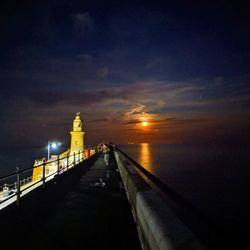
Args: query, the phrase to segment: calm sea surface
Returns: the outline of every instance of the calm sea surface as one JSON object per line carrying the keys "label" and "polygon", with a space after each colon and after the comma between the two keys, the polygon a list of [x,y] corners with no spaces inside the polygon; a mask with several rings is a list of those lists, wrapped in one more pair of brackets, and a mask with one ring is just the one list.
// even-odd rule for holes
{"label": "calm sea surface", "polygon": [[[30,148],[32,147],[25,148],[23,147],[21,148],[15,148],[9,149],[1,148],[0,151],[0,176],[6,175],[10,173],[15,172],[17,166],[18,166],[22,169],[31,168],[34,164],[34,160],[37,159],[42,159],[43,157],[47,158],[47,148],[45,147]],[[51,154],[58,154],[62,152],[67,149],[61,148],[60,147],[60,151],[55,149],[52,150]]]}
{"label": "calm sea surface", "polygon": [[[215,221],[227,226],[238,225],[245,228],[250,228],[250,217],[248,216],[250,209],[250,197],[249,193],[250,189],[250,165],[249,148],[216,147],[204,146],[166,145],[138,144],[140,145],[128,145],[120,146],[120,148],[137,161],[141,165],[159,178],[171,188],[190,202],[197,208],[203,212]],[[24,148],[13,150],[1,149],[0,154],[0,177],[16,170],[15,169],[17,165],[24,169],[32,166],[36,158],[46,157],[47,153],[46,148]],[[60,153],[55,151],[54,154]],[[61,148],[60,152],[64,152]]]}
{"label": "calm sea surface", "polygon": [[250,205],[250,167],[249,148],[239,148],[202,146],[168,145],[154,145],[143,143],[145,144],[121,146],[121,149],[137,161],[141,165],[160,179],[176,192],[186,199],[215,222],[224,226],[238,226],[245,230],[250,228],[250,221],[249,217]]}

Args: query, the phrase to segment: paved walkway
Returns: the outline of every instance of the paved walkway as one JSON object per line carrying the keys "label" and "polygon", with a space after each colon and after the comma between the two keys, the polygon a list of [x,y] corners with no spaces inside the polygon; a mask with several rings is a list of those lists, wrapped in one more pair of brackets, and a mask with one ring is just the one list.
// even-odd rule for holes
{"label": "paved walkway", "polygon": [[[41,190],[27,200],[23,200],[22,205],[18,210],[16,207],[6,208],[2,216],[0,212],[1,240],[0,244],[7,244],[7,249],[13,249],[19,246],[19,249],[84,249],[88,250],[95,249],[141,249],[137,235],[136,228],[124,190],[122,187],[122,182],[114,159],[111,155],[109,168],[106,166],[102,155],[93,157],[88,163],[83,164],[79,168],[85,169],[80,177],[72,173],[72,177],[62,177],[56,185],[52,184],[47,190]],[[70,185],[74,182],[74,186]]]}

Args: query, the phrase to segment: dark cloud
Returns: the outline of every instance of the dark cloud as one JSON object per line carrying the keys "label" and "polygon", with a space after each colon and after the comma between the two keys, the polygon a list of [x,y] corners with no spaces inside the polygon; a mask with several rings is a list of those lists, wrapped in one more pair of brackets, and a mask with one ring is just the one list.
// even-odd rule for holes
{"label": "dark cloud", "polygon": [[[166,124],[166,122],[171,122],[180,123],[184,122],[184,121],[188,123],[189,122],[198,122],[195,119],[191,120],[192,119],[186,120],[176,120],[178,119],[174,117],[170,117],[168,118],[156,120],[152,119],[148,120],[149,123],[154,125],[159,124]],[[140,124],[142,121],[138,119],[139,120],[132,120],[124,122],[124,124]]]}
{"label": "dark cloud", "polygon": [[98,123],[101,122],[107,122],[111,120],[106,118],[105,118],[101,118],[99,119],[95,119],[90,122]]}
{"label": "dark cloud", "polygon": [[97,76],[99,76],[101,78],[106,78],[109,74],[109,69],[107,67],[103,67],[97,70]]}
{"label": "dark cloud", "polygon": [[137,120],[131,120],[133,121],[128,121],[123,124],[137,124],[141,121]]}
{"label": "dark cloud", "polygon": [[109,91],[101,90],[103,91],[90,92],[92,91],[86,92],[61,92],[43,92],[39,93],[35,92],[30,95],[26,98],[38,105],[51,106],[60,104],[78,106],[91,105],[97,103],[101,103],[106,100],[117,99],[126,99],[126,94],[118,92],[113,93],[107,92]]}
{"label": "dark cloud", "polygon": [[92,18],[91,18],[89,13],[85,12],[86,13],[82,13],[72,14],[72,18],[74,23],[74,29],[77,37],[83,37],[87,35],[87,33],[93,31],[94,27],[94,22]]}

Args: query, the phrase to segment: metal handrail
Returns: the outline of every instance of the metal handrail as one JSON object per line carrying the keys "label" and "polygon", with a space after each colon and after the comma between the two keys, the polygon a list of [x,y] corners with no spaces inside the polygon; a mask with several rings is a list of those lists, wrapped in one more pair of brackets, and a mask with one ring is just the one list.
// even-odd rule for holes
{"label": "metal handrail", "polygon": [[[17,177],[16,178],[16,182],[12,183],[13,184],[4,183],[0,188],[3,197],[5,191],[9,192],[10,187],[14,187],[14,191],[12,188],[10,191],[14,192],[12,193],[8,193],[8,196],[6,197],[2,200],[0,200],[0,205],[5,202],[14,197],[14,196],[18,197],[16,199],[17,206],[20,203],[21,193],[41,182],[43,186],[45,186],[45,182],[50,181],[49,177],[53,178],[53,176],[61,174],[67,171],[71,168],[74,167],[86,159],[85,155],[82,154],[86,151],[84,149],[83,151],[79,151],[77,154],[75,153],[66,156],[61,158],[58,156],[58,158],[54,160],[48,161],[43,160],[41,164],[28,168],[21,170],[18,166],[16,172],[0,177],[0,181],[3,181],[9,178]],[[32,181],[32,176],[30,176],[21,180],[20,178],[21,174],[25,173],[29,171],[32,171],[38,167],[42,167],[42,176],[38,180]],[[46,166],[54,163],[58,164],[56,165],[57,169],[51,173],[46,174]],[[60,168],[63,160],[66,160],[66,164],[67,165],[62,168]],[[24,187],[24,185],[29,183],[31,184],[26,187]],[[3,189],[6,188],[6,190]]]}

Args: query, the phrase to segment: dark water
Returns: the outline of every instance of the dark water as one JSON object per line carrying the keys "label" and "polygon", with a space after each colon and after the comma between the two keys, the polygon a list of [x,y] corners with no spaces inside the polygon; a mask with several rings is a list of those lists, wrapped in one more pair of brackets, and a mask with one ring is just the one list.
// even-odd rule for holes
{"label": "dark water", "polygon": [[[13,149],[5,148],[1,148],[0,151],[0,176],[6,175],[16,171],[16,167],[18,166],[22,169],[24,169],[31,168],[34,164],[34,160],[37,159],[42,159],[43,157],[47,158],[47,148],[45,147],[41,147],[33,148],[29,147],[25,148],[24,147],[20,148],[11,148]],[[52,154],[58,154],[67,150],[61,147],[60,149],[53,149],[51,153]]]}
{"label": "dark water", "polygon": [[166,145],[139,144],[141,145],[131,145],[121,146],[121,149],[137,161],[141,165],[159,178],[171,188],[191,203],[195,207],[204,213],[214,222],[229,228],[234,226],[231,231],[245,231],[250,229],[250,217],[248,216],[250,209],[250,171],[249,148],[216,147],[206,146]]}

